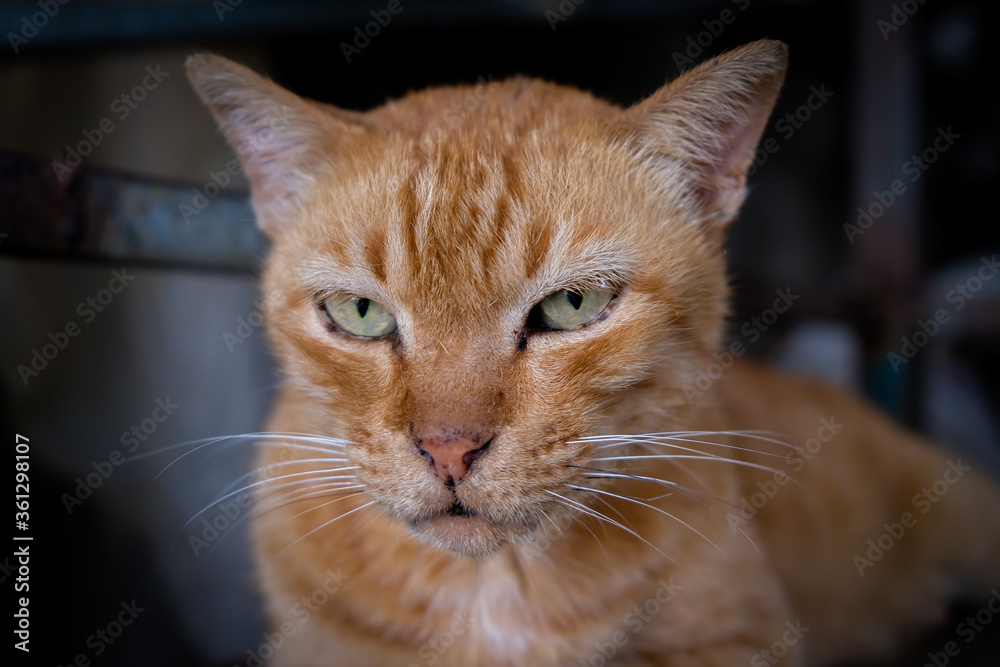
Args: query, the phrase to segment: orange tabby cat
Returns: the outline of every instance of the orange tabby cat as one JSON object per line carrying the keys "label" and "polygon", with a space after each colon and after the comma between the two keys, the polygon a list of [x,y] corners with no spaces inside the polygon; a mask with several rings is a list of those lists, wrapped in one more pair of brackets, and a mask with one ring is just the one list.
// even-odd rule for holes
{"label": "orange tabby cat", "polygon": [[633,108],[623,110],[577,90],[519,77],[495,85],[467,117],[443,113],[476,93],[471,87],[427,89],[363,114],[300,99],[240,65],[206,54],[189,59],[189,76],[239,154],[251,182],[254,212],[274,244],[263,285],[270,333],[286,379],[269,429],[286,434],[264,440],[254,533],[261,580],[273,629],[257,652],[275,665],[640,666],[818,665],[885,652],[907,629],[942,618],[946,596],[968,586],[979,594],[1000,583],[1000,491],[967,464],[898,429],[856,400],[815,384],[738,362],[700,398],[690,401],[683,391],[720,349],[728,305],[722,235],[745,197],[745,173],[783,81],[786,47],[761,40],[688,71]]}

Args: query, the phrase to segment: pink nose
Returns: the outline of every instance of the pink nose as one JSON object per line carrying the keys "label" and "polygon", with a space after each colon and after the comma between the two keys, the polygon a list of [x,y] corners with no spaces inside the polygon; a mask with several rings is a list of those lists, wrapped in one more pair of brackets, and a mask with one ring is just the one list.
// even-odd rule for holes
{"label": "pink nose", "polygon": [[418,449],[421,454],[427,457],[437,476],[447,485],[453,485],[463,480],[473,463],[484,454],[489,445],[488,441],[480,446],[481,438],[461,437],[444,437],[420,438],[416,440]]}

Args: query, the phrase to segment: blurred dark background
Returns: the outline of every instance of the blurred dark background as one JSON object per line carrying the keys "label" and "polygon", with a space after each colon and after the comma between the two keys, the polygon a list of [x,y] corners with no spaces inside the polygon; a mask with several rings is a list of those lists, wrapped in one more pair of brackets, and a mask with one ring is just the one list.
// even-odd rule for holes
{"label": "blurred dark background", "polygon": [[[734,289],[732,335],[758,357],[862,391],[890,414],[989,467],[1000,461],[1000,283],[987,260],[1000,248],[1000,231],[989,203],[1000,178],[998,47],[988,30],[1000,20],[1000,5],[988,2],[830,2],[742,0],[720,2],[501,0],[486,2],[400,0],[401,11],[347,59],[343,50],[388,2],[241,1],[107,2],[43,0],[0,4],[0,257],[0,307],[10,319],[0,329],[0,438],[26,435],[32,445],[32,652],[29,664],[71,665],[80,655],[100,665],[201,665],[245,663],[264,633],[240,518],[223,521],[211,499],[250,466],[245,448],[233,447],[219,456],[186,458],[159,475],[184,447],[107,467],[115,451],[134,458],[198,438],[260,430],[276,380],[265,340],[253,323],[260,252],[241,262],[209,248],[220,229],[252,228],[252,218],[223,207],[245,199],[245,182],[235,177],[203,211],[186,223],[177,202],[190,202],[233,157],[183,77],[183,59],[193,51],[215,51],[247,64],[299,94],[353,109],[366,109],[426,85],[496,80],[522,73],[578,86],[626,106],[698,62],[748,41],[773,37],[791,45],[789,76],[752,171],[750,196],[727,247]],[[169,260],[121,232],[114,243],[87,245],[88,221],[101,219],[88,203],[97,183],[116,183],[139,225],[165,230],[162,244],[180,244]],[[68,182],[53,185],[51,164],[88,137],[105,117],[113,123]],[[964,609],[935,635],[917,639],[898,665],[921,665],[950,639]],[[949,665],[997,665],[998,626],[950,660]],[[97,638],[133,600],[143,610],[113,643]],[[779,288],[800,296],[788,313],[760,328]],[[150,67],[165,74],[126,112],[118,99],[146,79]],[[37,374],[26,373],[38,349],[65,340]],[[129,184],[151,184],[177,196],[157,199],[130,194]],[[122,267],[133,278],[118,294],[109,283]],[[204,531],[206,518],[226,526],[215,539]],[[7,558],[0,576],[5,588],[14,581]],[[80,326],[79,334],[60,340],[70,321]],[[111,297],[98,311],[80,304]],[[96,488],[77,491],[96,470]],[[144,438],[130,451],[134,427]],[[178,405],[163,420],[162,404]]]}

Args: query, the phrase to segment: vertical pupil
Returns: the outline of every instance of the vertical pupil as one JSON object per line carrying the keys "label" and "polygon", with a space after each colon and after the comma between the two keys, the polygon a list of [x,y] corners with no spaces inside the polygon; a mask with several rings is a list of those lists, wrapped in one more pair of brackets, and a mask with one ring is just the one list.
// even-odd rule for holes
{"label": "vertical pupil", "polygon": [[567,292],[567,299],[574,309],[579,310],[583,297],[581,294],[574,292]]}
{"label": "vertical pupil", "polygon": [[360,318],[364,318],[366,314],[369,307],[369,299],[365,298],[357,299],[356,305]]}

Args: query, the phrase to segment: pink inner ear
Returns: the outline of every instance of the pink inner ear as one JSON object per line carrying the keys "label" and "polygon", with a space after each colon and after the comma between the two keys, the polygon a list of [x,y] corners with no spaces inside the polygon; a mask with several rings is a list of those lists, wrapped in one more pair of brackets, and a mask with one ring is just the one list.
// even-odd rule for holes
{"label": "pink inner ear", "polygon": [[730,181],[730,187],[723,186],[710,189],[706,188],[699,192],[699,197],[703,204],[704,215],[700,222],[712,225],[729,221],[737,214],[745,199],[746,193],[746,188],[733,188]]}
{"label": "pink inner ear", "polygon": [[277,234],[300,213],[305,194],[336,157],[350,152],[349,144],[358,137],[370,135],[363,126],[336,117],[332,112],[314,107],[296,98],[291,102],[282,98],[256,97],[249,101],[250,106],[222,112],[222,124],[242,163],[251,182],[252,202],[260,227],[270,236]]}
{"label": "pink inner ear", "polygon": [[764,41],[740,48],[700,65],[659,90],[646,100],[627,112],[639,133],[641,152],[652,158],[648,163],[663,170],[662,177],[668,188],[692,205],[692,216],[710,228],[720,227],[735,216],[745,197],[746,172],[753,160],[753,151],[762,134],[784,77],[787,50],[781,43]]}
{"label": "pink inner ear", "polygon": [[281,128],[271,131],[255,130],[248,128],[233,128],[240,136],[250,136],[237,150],[251,183],[253,206],[262,229],[269,234],[274,234],[282,228],[295,208],[295,201],[311,181],[308,171],[308,148],[299,143],[293,133],[283,132]]}
{"label": "pink inner ear", "polygon": [[768,116],[768,109],[761,110],[758,105],[753,105],[747,108],[747,118],[739,119],[729,131],[727,142],[722,146],[723,150],[718,159],[717,171],[735,179],[744,180],[746,171],[753,160],[753,154],[763,130],[763,126]]}
{"label": "pink inner ear", "polygon": [[280,231],[297,214],[302,195],[312,184],[325,159],[322,149],[324,134],[330,129],[323,115],[304,106],[291,106],[275,99],[259,98],[250,101],[250,106],[220,112],[223,126],[251,182],[252,202],[259,224],[265,233],[272,236]]}
{"label": "pink inner ear", "polygon": [[771,109],[765,108],[758,102],[747,106],[745,116],[737,118],[719,128],[718,139],[709,162],[699,166],[705,171],[703,185],[699,190],[698,197],[704,207],[706,217],[710,220],[728,220],[735,216],[746,197],[746,172],[753,160],[753,154]]}
{"label": "pink inner ear", "polygon": [[311,104],[242,66],[217,56],[203,54],[190,57],[187,63],[188,74],[199,95],[210,109],[238,156],[251,183],[253,206],[260,226],[270,237],[279,232],[299,211],[302,193],[311,186],[317,172],[322,169],[326,157],[322,148],[331,129],[328,116]]}

